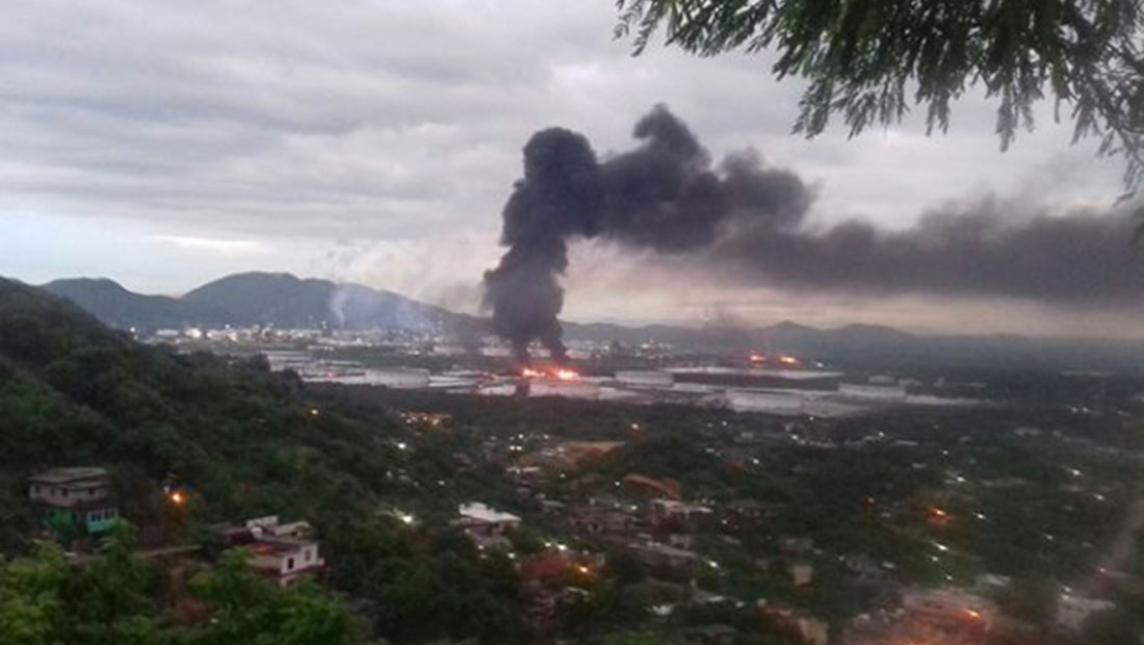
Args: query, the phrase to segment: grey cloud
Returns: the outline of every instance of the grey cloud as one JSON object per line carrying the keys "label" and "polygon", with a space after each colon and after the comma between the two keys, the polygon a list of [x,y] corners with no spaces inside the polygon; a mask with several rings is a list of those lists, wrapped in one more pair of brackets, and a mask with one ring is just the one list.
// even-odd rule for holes
{"label": "grey cloud", "polygon": [[[775,159],[799,164],[808,178],[835,189],[822,194],[823,211],[832,218],[840,202],[875,217],[912,217],[925,200],[961,193],[958,180],[980,171],[958,139],[941,142],[949,186],[939,186],[927,165],[880,153],[878,135],[848,144],[835,133],[812,143],[788,136],[800,86],[770,81],[765,58],[735,55],[702,61],[659,48],[633,60],[626,44],[609,38],[614,16],[608,3],[459,2],[413,3],[402,0],[340,3],[336,10],[300,1],[243,4],[210,1],[195,3],[110,1],[93,4],[27,0],[8,3],[0,34],[0,141],[6,153],[0,167],[0,208],[42,210],[73,215],[130,217],[258,235],[340,235],[347,227],[370,237],[423,235],[443,226],[492,230],[503,186],[515,173],[517,143],[534,130],[557,122],[592,134],[602,152],[626,146],[625,115],[665,100],[689,117],[715,151],[759,145]],[[904,199],[888,200],[863,190],[880,168],[861,168],[873,158],[892,167]],[[1008,159],[1044,159],[1043,145],[1030,138]],[[991,150],[991,123],[962,124],[961,136],[980,131]],[[972,104],[954,118],[975,113]],[[445,136],[425,131],[436,125]]]}
{"label": "grey cloud", "polygon": [[[686,116],[715,159],[753,145],[766,152],[763,167],[792,166],[817,197],[798,218],[798,231],[813,236],[856,215],[876,223],[880,240],[912,227],[925,206],[974,193],[1024,194],[1046,203],[1107,201],[1118,192],[1119,168],[1091,160],[1091,147],[1067,148],[1068,132],[1042,113],[1038,133],[1023,137],[1008,155],[998,154],[990,107],[973,98],[956,106],[952,135],[926,139],[917,121],[850,140],[838,128],[811,142],[789,135],[801,86],[771,81],[766,57],[730,56],[701,60],[658,47],[633,60],[627,44],[610,39],[614,15],[611,3],[553,3],[528,0],[426,2],[349,0],[334,8],[299,0],[259,3],[106,0],[98,3],[18,0],[6,3],[0,37],[0,213],[42,213],[65,217],[136,221],[142,229],[210,238],[301,238],[314,245],[349,235],[375,242],[493,234],[506,192],[519,173],[519,144],[535,131],[556,124],[590,134],[601,160],[630,147],[630,117],[662,100]],[[797,289],[820,287],[756,262],[704,262],[735,286],[767,279]],[[1004,229],[1012,214],[1000,207],[994,214]],[[614,233],[630,243],[648,232]],[[774,243],[746,235],[738,245]],[[457,275],[452,280],[471,284],[476,275]],[[751,252],[727,254],[741,260]]]}
{"label": "grey cloud", "polygon": [[[290,2],[262,5],[151,3],[110,2],[88,7],[36,2],[9,6],[0,37],[0,125],[7,160],[0,166],[1,206],[40,208],[77,214],[162,218],[260,234],[335,234],[348,225],[365,234],[423,231],[475,203],[474,194],[489,200],[496,163],[473,164],[472,149],[487,148],[512,121],[511,107],[529,105],[542,92],[553,56],[574,56],[579,46],[575,41],[543,57],[518,56],[521,47],[543,49],[545,25],[514,22],[508,6],[496,15],[475,8],[472,16],[455,15],[446,7],[420,9],[409,3],[347,3],[335,11]],[[436,124],[455,127],[448,138],[436,138],[424,128]],[[547,27],[555,28],[568,11],[550,11]],[[473,182],[463,196],[454,177]],[[502,155],[515,146],[505,136]]]}

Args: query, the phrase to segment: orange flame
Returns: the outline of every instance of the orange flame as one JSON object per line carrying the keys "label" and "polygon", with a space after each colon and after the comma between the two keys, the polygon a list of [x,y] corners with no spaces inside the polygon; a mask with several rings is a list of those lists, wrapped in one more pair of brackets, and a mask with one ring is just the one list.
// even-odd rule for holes
{"label": "orange flame", "polygon": [[521,372],[521,376],[526,379],[554,379],[564,381],[575,381],[580,380],[581,376],[579,372],[575,370],[567,368],[549,368],[543,369],[527,368],[523,368]]}

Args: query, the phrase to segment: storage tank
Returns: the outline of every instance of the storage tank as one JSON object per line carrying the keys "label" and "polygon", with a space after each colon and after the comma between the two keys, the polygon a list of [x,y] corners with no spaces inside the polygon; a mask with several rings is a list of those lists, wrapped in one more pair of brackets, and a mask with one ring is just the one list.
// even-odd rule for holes
{"label": "storage tank", "polygon": [[803,408],[803,397],[795,393],[762,391],[758,390],[729,390],[726,394],[728,407],[737,412],[757,412],[792,415],[801,413]]}
{"label": "storage tank", "polygon": [[380,368],[366,370],[366,379],[370,384],[383,386],[396,389],[412,389],[428,387],[430,380],[430,373],[428,369],[416,368],[392,367],[394,368]]}
{"label": "storage tank", "polygon": [[529,397],[554,396],[579,399],[589,399],[593,400],[599,398],[600,390],[595,383],[579,380],[570,381],[551,379],[535,379],[529,382]]}
{"label": "storage tank", "polygon": [[880,402],[906,402],[906,389],[899,385],[875,385],[853,384],[842,384],[839,389],[839,393],[845,398]]}
{"label": "storage tank", "polygon": [[615,379],[625,385],[636,387],[667,388],[673,387],[674,379],[672,374],[664,371],[646,370],[622,370],[615,373]]}

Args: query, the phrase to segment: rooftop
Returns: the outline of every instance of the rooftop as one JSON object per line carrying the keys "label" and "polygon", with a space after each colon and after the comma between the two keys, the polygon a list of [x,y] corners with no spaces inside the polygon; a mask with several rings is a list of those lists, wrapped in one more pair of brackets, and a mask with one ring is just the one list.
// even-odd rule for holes
{"label": "rooftop", "polygon": [[105,468],[97,467],[71,467],[69,468],[58,468],[49,470],[38,474],[31,477],[30,480],[35,482],[53,484],[64,484],[78,481],[103,478],[108,477],[108,472]]}
{"label": "rooftop", "polygon": [[713,513],[712,509],[706,506],[670,499],[659,498],[652,500],[651,503],[662,508],[666,511],[674,512],[695,513]]}
{"label": "rooftop", "polygon": [[292,540],[274,539],[272,540],[260,540],[244,547],[253,555],[263,555],[280,557],[292,555],[298,552],[302,548],[316,543],[313,542],[298,540]]}
{"label": "rooftop", "polygon": [[670,557],[684,558],[689,559],[696,558],[697,554],[695,552],[675,547],[665,544],[657,542],[642,543],[633,543],[629,544],[629,548],[642,551],[655,553]]}
{"label": "rooftop", "polygon": [[519,522],[521,518],[515,515],[508,513],[504,513],[491,508],[484,503],[476,502],[460,505],[458,511],[461,516],[483,522],[493,523],[508,522]]}

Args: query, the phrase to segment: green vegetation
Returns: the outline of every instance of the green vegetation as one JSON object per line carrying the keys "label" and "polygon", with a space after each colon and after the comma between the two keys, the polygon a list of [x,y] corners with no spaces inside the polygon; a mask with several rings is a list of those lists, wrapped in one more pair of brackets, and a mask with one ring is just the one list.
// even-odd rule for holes
{"label": "green vegetation", "polygon": [[342,606],[309,586],[286,590],[275,587],[248,571],[242,552],[229,553],[215,570],[192,579],[188,600],[201,604],[211,620],[183,626],[171,612],[163,612],[156,601],[159,585],[158,572],[133,557],[133,538],[126,529],[110,540],[100,554],[83,566],[70,566],[57,546],[41,546],[33,557],[0,564],[0,632],[11,645],[48,645],[58,643],[82,643],[96,645],[217,645],[237,643],[299,645],[335,645],[351,643],[354,635],[352,617]]}
{"label": "green vegetation", "polygon": [[[355,610],[367,619],[378,635],[402,642],[480,635],[485,642],[519,643],[521,630],[514,589],[504,567],[478,557],[466,541],[455,539],[430,542],[384,513],[399,504],[440,524],[473,489],[494,492],[505,486],[488,471],[457,464],[453,442],[413,437],[381,410],[340,412],[326,402],[309,397],[293,376],[270,373],[262,360],[230,360],[205,354],[177,355],[163,349],[141,346],[102,326],[78,309],[18,283],[0,280],[0,410],[0,474],[0,548],[5,553],[28,553],[39,523],[26,499],[25,478],[38,470],[65,465],[102,465],[112,471],[122,514],[142,527],[159,527],[164,540],[190,540],[202,535],[205,525],[270,514],[310,520],[318,531],[333,587],[353,593]],[[186,513],[173,513],[161,491],[161,483],[175,480],[192,495]],[[205,634],[203,642],[235,642]],[[213,587],[206,585],[201,591],[211,597]]]}
{"label": "green vegetation", "polygon": [[[537,488],[549,499],[570,500],[569,486],[593,486],[596,495],[627,473],[679,480],[686,498],[724,509],[745,501],[757,513],[729,525],[699,527],[694,548],[720,564],[719,572],[700,569],[699,586],[741,600],[768,598],[805,608],[837,624],[883,600],[876,591],[881,581],[973,587],[977,574],[992,573],[1014,577],[1018,589],[1041,589],[1086,578],[1120,524],[1136,478],[1135,454],[1144,444],[1140,428],[1123,420],[1142,411],[1131,395],[1140,389],[1140,379],[1107,379],[1108,388],[1070,383],[1058,374],[1022,372],[987,374],[988,389],[1012,397],[1012,405],[956,410],[909,410],[853,419],[789,420],[675,406],[631,406],[558,400],[509,400],[492,397],[442,397],[420,392],[396,391],[366,395],[366,389],[329,389],[330,396],[367,405],[443,411],[453,414],[457,428],[469,428],[495,446],[531,441],[542,430],[557,439],[626,439],[627,446],[568,477]],[[1015,616],[1040,625],[1048,619],[1053,594],[1023,594],[1006,599]],[[630,596],[640,597],[644,571],[622,557],[609,562],[611,577]],[[538,535],[559,535],[560,521],[503,498]],[[788,566],[795,561],[813,564],[816,582],[808,589],[793,586]],[[1120,392],[1106,402],[1108,414],[1079,411],[1092,392],[1111,392],[1113,383]],[[804,554],[784,555],[782,541],[789,537],[810,537],[815,548]],[[842,556],[872,567],[871,579],[861,581]],[[1037,436],[1016,436],[1014,429],[1039,428]],[[932,508],[941,508],[948,520],[934,522]]]}
{"label": "green vegetation", "polygon": [[[230,359],[137,345],[64,303],[17,283],[0,281],[0,506],[0,630],[20,644],[72,642],[192,645],[222,643],[420,643],[476,637],[483,643],[523,643],[535,639],[525,622],[530,599],[515,564],[554,541],[576,550],[592,540],[569,529],[568,514],[591,498],[612,498],[625,509],[646,503],[619,483],[627,473],[677,480],[686,498],[718,511],[683,535],[698,556],[695,568],[676,578],[607,545],[595,547],[608,558],[598,572],[574,580],[551,629],[576,643],[678,642],[688,629],[733,629],[753,642],[782,642],[760,618],[754,602],[760,598],[806,610],[837,625],[886,601],[882,592],[898,583],[971,585],[980,572],[1010,575],[1016,585],[997,600],[1011,616],[1039,625],[1051,620],[1048,606],[1057,584],[1083,582],[1120,524],[1139,467],[1132,457],[1144,444],[1138,378],[1074,387],[1062,375],[990,375],[985,386],[1010,398],[1008,406],[889,412],[857,419],[783,419],[695,407],[467,396],[361,387],[305,386],[289,373],[272,374],[261,359]],[[131,535],[117,535],[81,564],[38,542],[43,518],[26,498],[25,477],[43,468],[102,465],[112,472],[120,514],[139,527],[140,549],[170,543],[207,543],[200,573],[177,585],[168,570],[131,556]],[[235,553],[220,557],[208,526],[267,514],[312,522],[329,566],[321,585],[280,590],[260,582]],[[546,472],[526,490],[504,472],[521,457],[566,440],[624,441],[622,448],[565,472]],[[509,535],[517,559],[479,549],[451,525],[458,503],[477,500],[524,517],[524,526]],[[417,410],[452,414],[448,431],[406,426],[392,411]],[[796,587],[791,572],[792,564],[813,564],[813,582]],[[187,504],[174,507],[162,492],[172,482],[188,493]],[[1112,615],[1093,627],[1116,638],[1125,623]],[[679,604],[669,619],[654,616],[653,605]],[[727,601],[687,605],[701,591]]]}

